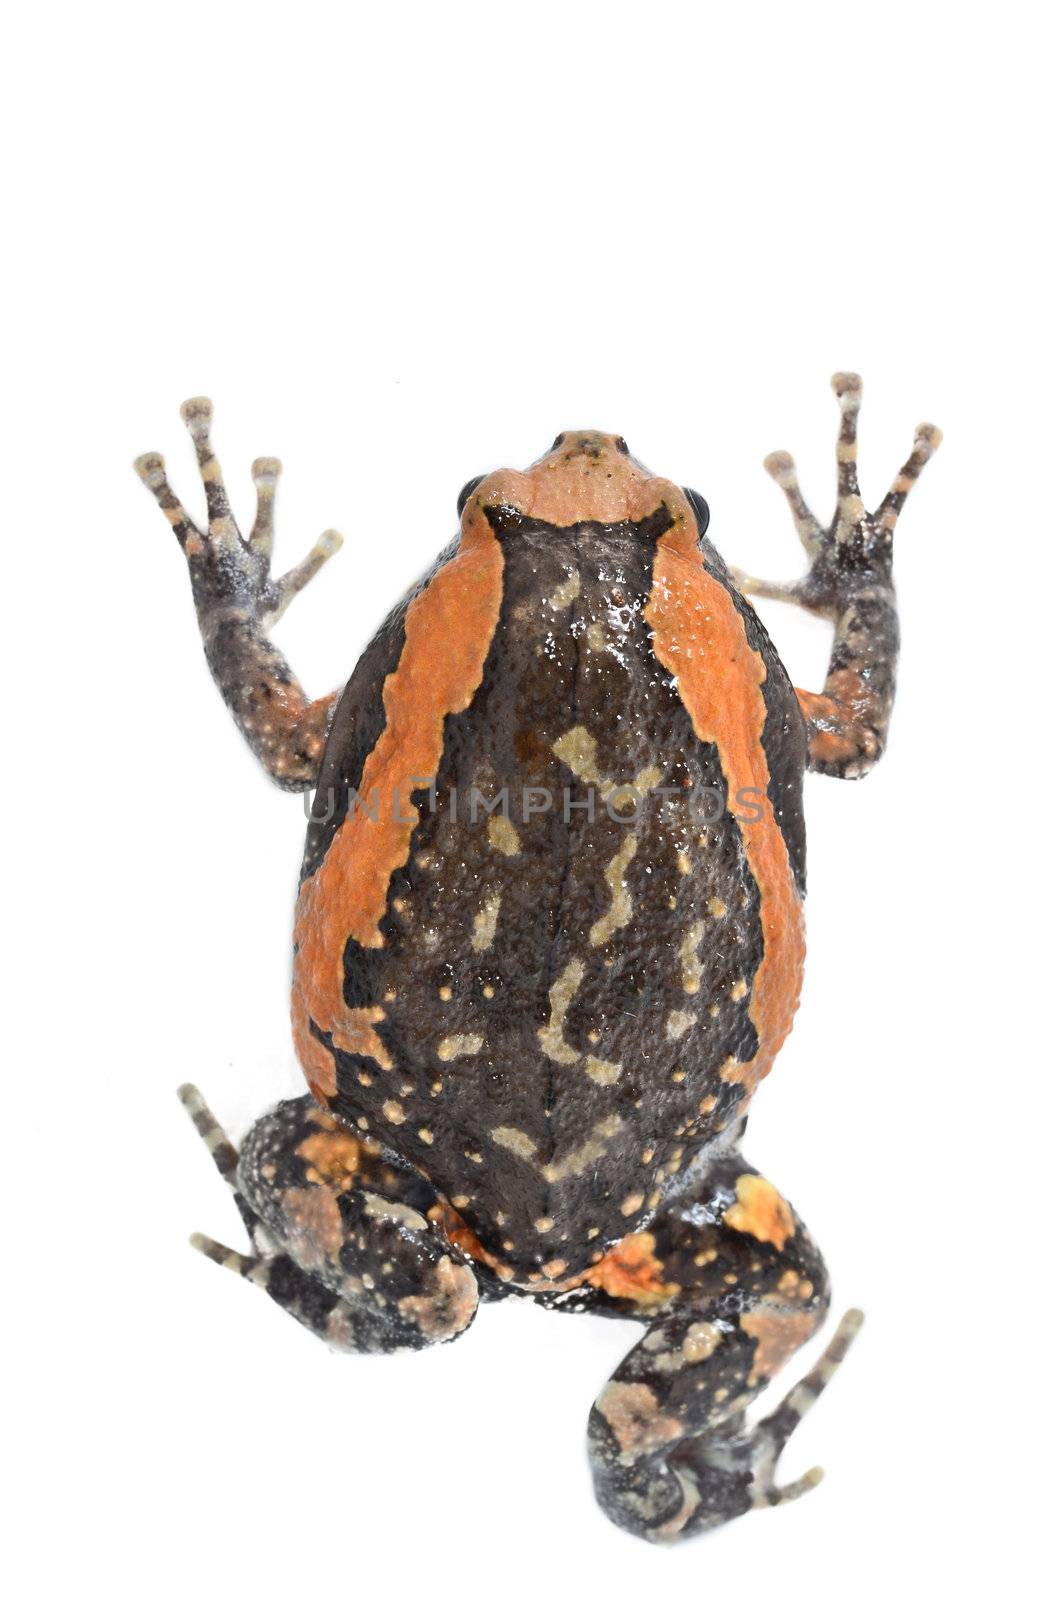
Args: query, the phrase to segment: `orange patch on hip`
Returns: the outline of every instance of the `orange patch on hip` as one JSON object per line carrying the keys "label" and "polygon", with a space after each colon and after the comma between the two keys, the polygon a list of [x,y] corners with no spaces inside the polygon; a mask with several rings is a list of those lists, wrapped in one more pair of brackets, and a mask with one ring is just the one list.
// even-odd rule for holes
{"label": "orange patch on hip", "polygon": [[724,1213],[723,1220],[729,1227],[745,1233],[780,1250],[795,1232],[794,1218],[787,1202],[770,1182],[759,1175],[746,1173],[738,1178],[736,1185],[736,1201]]}
{"label": "orange patch on hip", "polygon": [[[460,549],[407,608],[404,645],[396,670],[384,681],[384,728],[365,763],[360,789],[368,805],[354,808],[338,828],[316,873],[304,882],[299,893],[294,934],[296,951],[291,1011],[295,1045],[310,1088],[319,1101],[331,1098],[337,1087],[334,1057],[310,1031],[310,1020],[342,1050],[372,1056],[384,1067],[391,1065],[372,1024],[384,1018],[379,1008],[352,1012],[345,1004],[343,954],[350,937],[366,948],[380,948],[385,941],[380,929],[392,873],[406,862],[417,817],[410,804],[413,791],[427,786],[441,765],[445,718],[468,708],[479,685],[500,612],[504,554],[482,513],[467,518]],[[372,802],[378,793],[378,817]]]}
{"label": "orange patch on hip", "polygon": [[320,1184],[345,1192],[351,1188],[360,1168],[365,1145],[337,1122],[332,1129],[321,1129],[307,1136],[295,1149],[307,1166],[306,1178],[309,1183]]}
{"label": "orange patch on hip", "polygon": [[498,1259],[487,1250],[469,1225],[456,1211],[446,1199],[440,1198],[426,1213],[428,1220],[441,1227],[452,1244],[473,1260],[495,1269],[499,1264]]}
{"label": "orange patch on hip", "polygon": [[[769,1070],[791,1026],[798,1003],[805,953],[803,914],[785,843],[767,794],[770,776],[762,739],[767,713],[762,689],[767,673],[762,656],[749,645],[742,617],[727,589],[707,571],[692,531],[691,515],[678,520],[659,540],[653,570],[653,590],[644,615],[654,631],[654,650],[659,662],[672,674],[698,738],[716,746],[727,785],[727,808],[738,824],[746,856],[759,892],[764,955],[752,981],[749,1014],[758,1036],[758,1050],[748,1062],[733,1062],[726,1076],[744,1086],[747,1098]],[[756,820],[746,815],[737,798],[742,790],[755,790],[754,801],[764,814]]]}
{"label": "orange patch on hip", "polygon": [[574,1281],[590,1284],[612,1297],[629,1299],[639,1304],[657,1304],[670,1298],[678,1291],[680,1285],[663,1282],[663,1265],[655,1253],[655,1237],[650,1233],[637,1233],[626,1236],[596,1264]]}

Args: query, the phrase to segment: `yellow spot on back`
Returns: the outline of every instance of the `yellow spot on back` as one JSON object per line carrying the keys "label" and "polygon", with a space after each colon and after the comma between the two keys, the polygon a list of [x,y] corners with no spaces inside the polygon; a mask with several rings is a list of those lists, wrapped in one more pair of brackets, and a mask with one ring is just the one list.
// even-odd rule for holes
{"label": "yellow spot on back", "polygon": [[555,755],[569,767],[574,774],[584,782],[598,788],[602,786],[597,764],[597,746],[595,738],[581,725],[574,727],[555,741],[552,748]]}
{"label": "yellow spot on back", "polygon": [[706,930],[706,924],[701,920],[694,923],[681,942],[680,951],[682,978],[682,985],[686,993],[692,994],[698,992],[705,966],[698,956],[698,949]]}
{"label": "yellow spot on back", "polygon": [[393,1124],[399,1125],[406,1120],[406,1113],[398,1101],[388,1100],[383,1103],[382,1109],[384,1117]]}
{"label": "yellow spot on back", "polygon": [[477,1054],[483,1045],[483,1036],[476,1034],[456,1034],[442,1038],[437,1047],[437,1054],[439,1059],[448,1061],[461,1056]]}
{"label": "yellow spot on back", "polygon": [[537,1032],[543,1050],[548,1057],[560,1064],[573,1065],[579,1060],[579,1054],[563,1037],[563,1028],[567,1010],[584,977],[584,965],[579,959],[572,959],[549,989],[551,1013],[549,1023]]}
{"label": "yellow spot on back", "polygon": [[687,1011],[674,1010],[669,1013],[666,1023],[666,1034],[668,1039],[673,1040],[681,1038],[695,1023],[695,1014]]}
{"label": "yellow spot on back", "polygon": [[599,771],[597,755],[597,739],[583,726],[577,724],[553,743],[553,753],[584,783],[596,789],[605,803],[620,792],[643,797],[661,782],[662,773],[658,767],[651,766],[644,769],[630,783],[616,783],[603,779]]}
{"label": "yellow spot on back", "polygon": [[601,1085],[607,1086],[615,1084],[621,1075],[621,1065],[603,1060],[595,1056],[591,1055],[586,1058],[585,1070],[588,1076],[594,1081]]}
{"label": "yellow spot on back", "polygon": [[507,856],[517,855],[521,848],[521,843],[517,830],[509,818],[500,814],[491,814],[487,824],[487,837],[492,848]]}
{"label": "yellow spot on back", "polygon": [[615,1114],[602,1119],[595,1124],[588,1139],[581,1145],[570,1151],[563,1157],[550,1163],[542,1168],[542,1175],[548,1183],[559,1182],[570,1176],[576,1176],[601,1159],[605,1154],[607,1142],[623,1129],[622,1119]]}
{"label": "yellow spot on back", "polygon": [[475,916],[471,942],[473,950],[483,952],[491,947],[495,938],[501,902],[500,893],[488,896],[482,908]]}
{"label": "yellow spot on back", "polygon": [[567,608],[580,595],[581,589],[580,573],[576,569],[569,572],[564,582],[559,585],[550,597],[549,603],[553,609],[558,611]]}
{"label": "yellow spot on back", "polygon": [[536,1152],[536,1148],[529,1136],[521,1130],[506,1126],[500,1126],[492,1130],[491,1137],[494,1142],[526,1160],[531,1160]]}
{"label": "yellow spot on back", "polygon": [[625,874],[636,852],[638,843],[636,836],[632,832],[626,836],[604,875],[612,897],[610,908],[590,929],[590,942],[594,947],[607,942],[617,930],[627,925],[633,915],[633,903],[625,882]]}

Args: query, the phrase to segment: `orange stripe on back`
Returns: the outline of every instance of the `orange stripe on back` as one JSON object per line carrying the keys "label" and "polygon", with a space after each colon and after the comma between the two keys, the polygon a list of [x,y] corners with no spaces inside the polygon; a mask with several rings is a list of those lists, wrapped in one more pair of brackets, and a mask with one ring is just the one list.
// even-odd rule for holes
{"label": "orange stripe on back", "polygon": [[[466,710],[479,686],[500,613],[504,562],[500,546],[482,513],[469,517],[458,553],[409,605],[405,623],[405,640],[397,668],[383,683],[384,729],[366,761],[359,788],[366,808],[353,807],[336,832],[317,871],[300,887],[295,926],[296,957],[292,999],[292,1020],[296,1049],[312,1093],[322,1101],[337,1092],[334,1056],[310,1032],[310,1019],[344,1051],[374,1056],[384,1070],[392,1064],[372,1025],[385,1015],[378,1007],[352,1011],[345,1005],[343,955],[349,937],[368,949],[385,944],[379,925],[385,913],[391,876],[408,858],[416,816],[410,802],[413,790],[425,788],[438,771],[443,751],[445,717]],[[378,818],[373,801],[378,792]]]}
{"label": "orange stripe on back", "polygon": [[[752,981],[749,1014],[758,1035],[758,1048],[751,1061],[726,1063],[721,1076],[744,1086],[747,1098],[769,1070],[791,1027],[799,996],[805,951],[803,912],[783,837],[768,798],[769,771],[762,738],[767,713],[762,687],[766,677],[766,663],[748,642],[743,621],[727,589],[708,572],[685,518],[660,538],[653,567],[653,591],[644,615],[654,632],[654,653],[672,675],[698,738],[716,746],[728,789],[728,810],[737,822],[749,865],[759,891],[764,955]],[[752,800],[764,813],[758,821],[740,812],[736,796],[744,788],[757,791]]]}

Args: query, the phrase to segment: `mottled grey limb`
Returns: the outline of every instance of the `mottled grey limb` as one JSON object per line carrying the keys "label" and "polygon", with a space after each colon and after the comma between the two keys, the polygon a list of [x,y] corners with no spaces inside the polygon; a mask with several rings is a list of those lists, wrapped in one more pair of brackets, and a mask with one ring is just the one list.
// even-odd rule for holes
{"label": "mottled grey limb", "polygon": [[892,573],[893,529],[910,489],[941,440],[941,431],[926,423],[917,428],[913,450],[878,509],[870,514],[862,500],[857,475],[857,424],[863,385],[857,374],[837,373],[831,383],[840,405],[840,424],[836,448],[837,502],[831,523],[825,528],[809,509],[799,487],[793,458],[785,451],[767,456],[764,467],[783,490],[811,566],[803,578],[789,584],[758,580],[732,568],[733,580],[745,595],[785,600],[833,621],[836,634],[823,693],[798,692],[809,735],[809,768],[844,779],[862,777],[883,754],[894,700],[899,642],[899,629]]}
{"label": "mottled grey limb", "polygon": [[424,1348],[459,1337],[470,1326],[480,1301],[476,1275],[459,1248],[447,1238],[440,1215],[415,1209],[431,1191],[417,1174],[389,1162],[372,1141],[362,1141],[308,1097],[281,1104],[254,1125],[238,1153],[192,1085],[184,1085],[179,1094],[235,1199],[252,1239],[252,1253],[243,1253],[196,1232],[189,1242],[204,1256],[257,1286],[311,1332],[335,1348],[368,1352]]}
{"label": "mottled grey limb", "polygon": [[208,528],[204,532],[194,522],[169,485],[162,456],[152,452],[137,458],[135,468],[162,508],[187,559],[198,620],[211,673],[250,746],[270,776],[283,787],[299,791],[315,784],[336,694],[310,702],[281,651],[268,639],[268,632],[294,598],[342,543],[340,535],[329,529],[301,562],[280,578],[271,577],[274,498],[281,464],[273,458],[259,458],[251,469],[257,492],[257,512],[249,539],[244,539],[235,524],[221,470],[210,440],[211,403],[201,398],[187,401],[180,410],[194,442],[208,509]]}
{"label": "mottled grey limb", "polygon": [[[237,1182],[238,1151],[214,1116],[197,1087],[190,1083],[186,1083],[177,1090],[178,1097],[191,1119],[213,1162],[229,1189],[251,1241],[259,1247],[272,1244],[257,1217],[240,1191]],[[226,1250],[198,1233],[191,1238],[192,1245],[216,1261],[220,1260],[215,1250]],[[205,1249],[205,1243],[211,1244],[213,1249]],[[226,1252],[234,1257],[236,1252]],[[226,1260],[223,1264],[233,1265]]]}

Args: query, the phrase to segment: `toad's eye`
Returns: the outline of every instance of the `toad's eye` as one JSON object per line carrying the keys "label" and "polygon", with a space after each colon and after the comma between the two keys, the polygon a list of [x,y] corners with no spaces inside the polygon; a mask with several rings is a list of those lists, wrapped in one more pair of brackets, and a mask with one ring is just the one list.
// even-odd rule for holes
{"label": "toad's eye", "polygon": [[553,451],[560,448],[563,444],[567,435],[561,432],[561,433],[557,435],[551,447]]}
{"label": "toad's eye", "polygon": [[616,437],[614,441],[615,449],[622,454],[627,456],[630,454],[628,445],[624,438],[620,437]]}
{"label": "toad's eye", "polygon": [[696,517],[699,535],[703,536],[706,532],[710,521],[710,510],[705,498],[696,491],[686,487],[682,491],[692,507]]}
{"label": "toad's eye", "polygon": [[485,475],[483,474],[469,480],[462,488],[457,499],[458,516],[462,516],[468,500],[478,486],[483,480]]}

